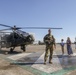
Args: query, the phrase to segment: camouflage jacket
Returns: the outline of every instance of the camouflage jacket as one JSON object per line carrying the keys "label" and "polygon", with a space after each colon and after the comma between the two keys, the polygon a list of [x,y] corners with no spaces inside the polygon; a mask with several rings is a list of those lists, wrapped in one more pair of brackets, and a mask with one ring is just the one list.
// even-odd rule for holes
{"label": "camouflage jacket", "polygon": [[55,45],[55,37],[54,39],[53,35],[51,35],[47,34],[46,36],[45,34],[43,41],[44,39],[44,43],[48,46],[51,45]]}

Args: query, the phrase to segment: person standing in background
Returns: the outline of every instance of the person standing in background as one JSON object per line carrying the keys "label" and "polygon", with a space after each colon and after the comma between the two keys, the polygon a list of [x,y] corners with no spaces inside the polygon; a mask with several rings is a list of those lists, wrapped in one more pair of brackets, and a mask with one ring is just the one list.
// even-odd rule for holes
{"label": "person standing in background", "polygon": [[66,40],[67,47],[67,51],[68,55],[74,54],[73,53],[71,45],[71,42],[70,37],[67,37],[67,42]]}
{"label": "person standing in background", "polygon": [[60,42],[62,53],[62,57],[64,54],[64,41],[63,43],[64,39],[61,39],[61,44]]}

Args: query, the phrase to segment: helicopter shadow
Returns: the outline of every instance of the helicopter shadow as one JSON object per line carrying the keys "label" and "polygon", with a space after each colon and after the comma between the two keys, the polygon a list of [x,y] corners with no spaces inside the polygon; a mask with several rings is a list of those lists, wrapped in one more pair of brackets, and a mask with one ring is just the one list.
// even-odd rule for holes
{"label": "helicopter shadow", "polygon": [[12,55],[22,53],[22,52],[15,51],[15,50],[12,52],[11,52],[7,50],[0,50],[0,54],[2,54],[9,55],[7,54]]}
{"label": "helicopter shadow", "polygon": [[42,63],[33,63],[35,62],[28,63],[30,62],[25,63],[21,62],[22,63],[16,62],[15,63],[13,62],[9,64],[14,65],[29,65],[30,66],[34,64],[44,64],[44,62]]}

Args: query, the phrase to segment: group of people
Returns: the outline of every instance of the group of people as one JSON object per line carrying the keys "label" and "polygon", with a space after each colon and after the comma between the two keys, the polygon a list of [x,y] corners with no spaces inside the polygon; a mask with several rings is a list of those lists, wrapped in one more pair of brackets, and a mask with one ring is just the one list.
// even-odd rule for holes
{"label": "group of people", "polygon": [[[72,55],[73,53],[71,45],[71,42],[70,37],[67,37],[66,46],[67,44],[67,52],[70,57],[71,53]],[[61,43],[60,43],[62,51],[62,55],[64,55],[64,48],[65,42],[64,44],[64,39],[61,39]]]}
{"label": "group of people", "polygon": [[[51,29],[49,29],[48,32],[49,33],[45,35],[43,39],[46,46],[44,58],[44,63],[45,65],[48,57],[48,52],[50,52],[49,61],[50,64],[52,64],[52,60],[51,62],[52,59],[53,51],[56,47],[55,39],[53,35],[51,33]],[[67,46],[67,51],[68,55],[74,54],[73,53],[71,46],[71,41],[69,37],[68,37],[66,42]],[[64,39],[61,39],[61,43],[60,43],[62,51],[63,56],[64,54],[64,48],[65,42],[64,44]]]}

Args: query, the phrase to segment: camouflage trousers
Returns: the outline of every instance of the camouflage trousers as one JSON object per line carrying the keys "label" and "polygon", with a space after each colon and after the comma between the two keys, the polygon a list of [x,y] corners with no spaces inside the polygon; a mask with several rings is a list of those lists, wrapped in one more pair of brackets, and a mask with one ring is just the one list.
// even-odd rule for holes
{"label": "camouflage trousers", "polygon": [[46,62],[48,57],[48,53],[50,52],[49,58],[49,62],[51,62],[52,57],[53,53],[53,46],[46,46],[44,59],[44,62]]}

